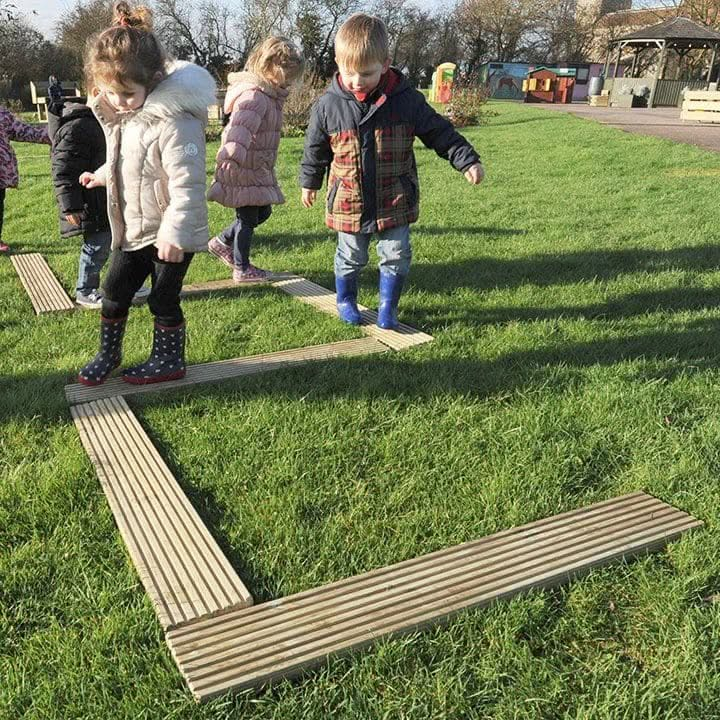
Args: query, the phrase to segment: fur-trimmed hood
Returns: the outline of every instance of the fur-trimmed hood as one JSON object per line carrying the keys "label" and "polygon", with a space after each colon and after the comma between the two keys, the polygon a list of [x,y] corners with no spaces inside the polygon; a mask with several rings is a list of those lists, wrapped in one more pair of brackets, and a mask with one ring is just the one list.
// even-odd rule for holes
{"label": "fur-trimmed hood", "polygon": [[250,89],[258,89],[269,97],[275,99],[279,98],[282,99],[286,98],[289,93],[289,89],[280,87],[269,83],[253,73],[247,71],[228,73],[228,81],[229,85],[224,102],[224,111],[227,115],[232,112],[235,103],[240,94]]}
{"label": "fur-trimmed hood", "polygon": [[149,93],[143,106],[134,113],[118,114],[101,93],[90,103],[93,110],[103,124],[112,124],[132,117],[147,124],[188,113],[207,124],[209,106],[216,102],[216,84],[208,71],[192,63],[181,61],[171,61],[166,66],[167,76]]}

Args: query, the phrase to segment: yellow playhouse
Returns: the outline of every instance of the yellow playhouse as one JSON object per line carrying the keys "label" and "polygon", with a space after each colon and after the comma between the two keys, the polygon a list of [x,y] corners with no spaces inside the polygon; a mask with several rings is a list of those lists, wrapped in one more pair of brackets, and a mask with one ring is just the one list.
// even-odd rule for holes
{"label": "yellow playhouse", "polygon": [[432,102],[446,103],[450,101],[456,66],[454,63],[441,63],[436,69],[432,77],[432,85],[429,94],[429,100]]}

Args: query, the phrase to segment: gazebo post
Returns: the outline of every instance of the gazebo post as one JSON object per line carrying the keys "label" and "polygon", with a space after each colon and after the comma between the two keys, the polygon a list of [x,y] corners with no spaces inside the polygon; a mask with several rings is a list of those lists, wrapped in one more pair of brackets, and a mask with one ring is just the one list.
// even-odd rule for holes
{"label": "gazebo post", "polygon": [[654,78],[648,103],[648,108],[652,108],[654,105],[654,98],[655,98],[658,80],[665,62],[665,54],[666,44],[664,40],[662,40],[660,56],[658,63],[656,65]]}
{"label": "gazebo post", "polygon": [[635,48],[630,77],[634,79],[636,70],[638,58],[642,48],[639,46]]}
{"label": "gazebo post", "polygon": [[618,43],[618,50],[616,59],[615,64],[613,70],[613,79],[616,79],[617,77],[618,68],[620,63],[623,47],[622,43]]}
{"label": "gazebo post", "polygon": [[707,80],[708,86],[712,80],[712,73],[715,62],[717,50],[717,43],[713,44],[713,45],[710,63],[707,76]]}

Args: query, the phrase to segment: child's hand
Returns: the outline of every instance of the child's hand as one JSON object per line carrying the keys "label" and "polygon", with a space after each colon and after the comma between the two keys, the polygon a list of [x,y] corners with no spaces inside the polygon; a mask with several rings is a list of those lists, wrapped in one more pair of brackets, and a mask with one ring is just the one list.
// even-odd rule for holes
{"label": "child's hand", "polygon": [[71,225],[75,226],[79,226],[83,219],[83,215],[80,213],[69,213],[65,215],[65,220]]}
{"label": "child's hand", "polygon": [[475,185],[479,184],[483,181],[485,174],[482,164],[478,162],[469,167],[464,173],[464,175],[468,182]]}
{"label": "child's hand", "polygon": [[184,251],[180,248],[168,242],[161,242],[158,245],[158,256],[160,260],[172,263],[178,263],[183,261],[184,257]]}
{"label": "child's hand", "polygon": [[102,183],[98,182],[95,173],[91,172],[83,172],[79,178],[79,183],[88,189],[91,189],[102,186]]}
{"label": "child's hand", "polygon": [[302,203],[304,207],[308,208],[312,207],[316,199],[317,191],[312,189],[302,188]]}

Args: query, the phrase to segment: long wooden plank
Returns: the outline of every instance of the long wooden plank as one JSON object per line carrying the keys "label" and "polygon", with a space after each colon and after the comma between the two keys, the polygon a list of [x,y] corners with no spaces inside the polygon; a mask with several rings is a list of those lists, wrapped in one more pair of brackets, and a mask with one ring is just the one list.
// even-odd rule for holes
{"label": "long wooden plank", "polygon": [[699,100],[716,101],[720,101],[720,92],[716,91],[708,91],[690,90],[685,92],[684,97],[685,100]]}
{"label": "long wooden plank", "polygon": [[211,616],[252,604],[252,597],[212,537],[123,398],[112,398],[75,406],[71,410],[83,444],[96,470],[130,555],[164,628],[173,628],[203,616]]}
{"label": "long wooden plank", "polygon": [[268,276],[266,283],[236,283],[230,278],[218,280],[214,280],[184,285],[181,293],[181,297],[190,297],[218,291],[231,290],[240,290],[250,288],[262,287],[273,284],[273,282],[294,277],[294,274],[281,272],[277,273],[271,272]]}
{"label": "long wooden plank", "polygon": [[[375,338],[395,350],[401,350],[416,345],[427,343],[433,340],[432,336],[409,326],[401,323],[397,330],[384,330],[376,326],[377,313],[359,304],[359,308],[363,319],[361,327],[366,334]],[[335,293],[315,283],[300,277],[293,277],[272,283],[277,287],[305,303],[331,315],[337,315]]]}
{"label": "long wooden plank", "polygon": [[706,123],[715,123],[720,122],[720,112],[692,111],[687,111],[683,110],[681,114],[681,119],[685,121],[694,121]]}
{"label": "long wooden plank", "polygon": [[387,635],[413,631],[430,624],[441,623],[464,609],[481,606],[532,588],[554,586],[599,565],[656,549],[701,523],[685,513],[643,493],[634,494],[550,518],[320,588],[213,619],[202,619],[167,634],[168,643],[197,700],[205,700],[228,691],[260,686],[303,673],[333,655],[351,652]]}
{"label": "long wooden plank", "polygon": [[45,260],[39,253],[25,253],[27,254],[11,255],[11,261],[30,299],[36,314],[58,311],[74,310],[75,306],[62,287]]}
{"label": "long wooden plank", "polygon": [[65,386],[65,394],[69,404],[82,403],[104,398],[176,389],[202,383],[219,382],[236,377],[292,367],[312,362],[342,357],[354,357],[387,351],[387,346],[369,337],[352,340],[326,344],[189,366],[185,377],[179,380],[146,385],[134,385],[126,383],[120,377],[110,379],[103,384],[95,387],[87,387],[78,383]]}

